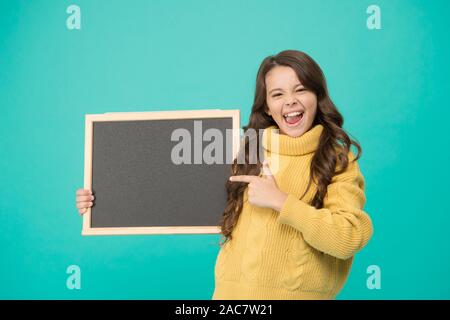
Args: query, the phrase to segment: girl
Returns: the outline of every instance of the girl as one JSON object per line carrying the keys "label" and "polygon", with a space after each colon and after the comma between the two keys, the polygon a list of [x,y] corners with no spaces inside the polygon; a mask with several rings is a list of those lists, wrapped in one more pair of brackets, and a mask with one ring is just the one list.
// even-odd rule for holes
{"label": "girl", "polygon": [[[249,164],[249,140],[244,142],[240,152],[244,153],[245,163],[240,165],[235,158],[232,168],[234,174],[227,183],[228,201],[220,224],[224,240],[216,262],[214,299],[334,299],[342,288],[348,276],[355,253],[366,245],[373,233],[371,219],[363,210],[365,201],[363,176],[356,161],[360,157],[361,149],[358,143],[350,139],[342,128],[343,118],[329,97],[323,72],[314,60],[303,52],[288,50],[264,59],[257,74],[255,95],[249,123],[244,129],[264,130],[258,142],[268,160],[277,159],[277,172],[272,174],[269,162],[258,159],[256,164]],[[352,143],[359,150],[356,158],[350,150]],[[275,149],[270,142],[274,134],[278,141]]]}
{"label": "girl", "polygon": [[[363,176],[356,161],[360,157],[361,149],[358,143],[350,139],[342,128],[343,118],[329,97],[324,76],[320,68],[313,59],[303,52],[288,50],[264,59],[257,74],[255,95],[249,123],[243,130],[263,130],[261,137],[257,135],[257,145],[263,148],[266,160],[258,159],[255,164],[249,163],[250,154],[249,141],[245,140],[240,151],[246,161],[242,164],[236,158],[232,166],[233,175],[226,184],[228,199],[220,225],[224,240],[216,261],[214,299],[334,299],[342,288],[348,276],[355,253],[366,245],[373,233],[370,217],[363,210],[365,201]],[[88,207],[92,206],[94,198],[89,190],[78,189],[77,194],[77,208],[82,215]],[[356,158],[350,150],[352,143],[358,151]],[[275,136],[278,142],[276,149],[271,142]],[[273,170],[276,161],[278,171]]]}

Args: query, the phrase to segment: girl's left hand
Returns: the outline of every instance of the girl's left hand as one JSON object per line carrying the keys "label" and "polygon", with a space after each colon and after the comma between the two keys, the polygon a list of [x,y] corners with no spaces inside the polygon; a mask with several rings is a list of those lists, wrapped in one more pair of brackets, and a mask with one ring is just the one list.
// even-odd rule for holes
{"label": "girl's left hand", "polygon": [[243,175],[231,176],[229,180],[233,182],[244,182],[248,183],[248,201],[253,205],[263,207],[271,208],[276,211],[280,212],[287,197],[287,194],[281,191],[278,187],[274,177],[271,172],[267,162],[267,160],[263,161],[262,177],[259,177],[251,175]]}

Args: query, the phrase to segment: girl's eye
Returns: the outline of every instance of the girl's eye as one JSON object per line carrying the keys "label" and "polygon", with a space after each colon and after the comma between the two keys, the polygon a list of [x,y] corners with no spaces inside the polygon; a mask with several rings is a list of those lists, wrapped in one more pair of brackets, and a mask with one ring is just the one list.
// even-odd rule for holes
{"label": "girl's eye", "polygon": [[[297,89],[297,92],[305,91],[305,88],[299,88],[301,89]],[[272,97],[276,97],[281,96],[281,93],[276,94],[272,95]]]}

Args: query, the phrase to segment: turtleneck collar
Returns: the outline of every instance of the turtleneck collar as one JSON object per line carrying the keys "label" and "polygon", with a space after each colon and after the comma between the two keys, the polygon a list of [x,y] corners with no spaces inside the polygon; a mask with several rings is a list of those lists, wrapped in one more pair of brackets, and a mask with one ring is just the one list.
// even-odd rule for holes
{"label": "turtleneck collar", "polygon": [[[323,125],[317,124],[302,135],[298,137],[291,137],[284,134],[280,134],[275,131],[279,127],[273,125],[265,129],[263,133],[262,142],[263,148],[273,153],[276,153],[284,155],[301,155],[310,153],[315,151],[318,147],[320,139],[323,129]],[[272,141],[273,137],[279,138],[274,140],[273,144]]]}

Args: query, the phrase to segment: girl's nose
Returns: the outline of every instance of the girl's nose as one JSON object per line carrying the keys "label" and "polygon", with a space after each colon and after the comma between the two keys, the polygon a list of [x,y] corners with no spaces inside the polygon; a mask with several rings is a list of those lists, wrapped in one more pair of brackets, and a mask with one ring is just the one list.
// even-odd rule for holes
{"label": "girl's nose", "polygon": [[287,97],[285,103],[287,106],[290,105],[292,105],[296,104],[296,101],[294,97]]}

